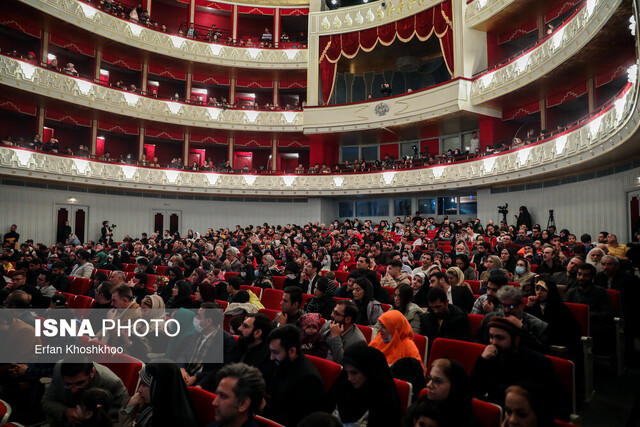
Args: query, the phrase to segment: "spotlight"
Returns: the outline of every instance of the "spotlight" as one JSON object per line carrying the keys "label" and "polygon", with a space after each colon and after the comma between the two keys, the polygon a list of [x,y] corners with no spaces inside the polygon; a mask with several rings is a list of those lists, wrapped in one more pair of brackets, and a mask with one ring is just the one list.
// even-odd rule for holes
{"label": "spotlight", "polygon": [[341,1],[339,0],[325,0],[325,3],[327,7],[331,10],[333,10],[338,9],[341,5]]}

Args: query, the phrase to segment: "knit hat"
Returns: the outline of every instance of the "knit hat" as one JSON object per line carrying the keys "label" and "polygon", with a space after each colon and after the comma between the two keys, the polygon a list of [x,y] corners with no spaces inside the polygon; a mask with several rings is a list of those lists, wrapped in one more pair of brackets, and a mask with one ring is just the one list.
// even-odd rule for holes
{"label": "knit hat", "polygon": [[320,315],[317,313],[308,313],[301,316],[300,321],[302,328],[303,332],[308,326],[312,325],[315,325],[316,329],[320,330]]}
{"label": "knit hat", "polygon": [[505,317],[497,316],[493,316],[488,323],[488,328],[498,328],[503,330],[510,334],[512,337],[516,336],[520,336],[522,333],[522,329],[514,324],[512,321]]}

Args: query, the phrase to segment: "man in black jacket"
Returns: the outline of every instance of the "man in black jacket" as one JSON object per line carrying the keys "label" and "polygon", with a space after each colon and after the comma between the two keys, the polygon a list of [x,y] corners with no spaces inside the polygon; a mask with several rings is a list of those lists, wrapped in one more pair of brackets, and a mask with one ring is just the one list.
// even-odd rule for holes
{"label": "man in black jacket", "polygon": [[446,274],[440,271],[435,271],[429,277],[429,281],[430,287],[442,289],[445,293],[449,303],[457,306],[462,309],[467,313],[470,313],[474,303],[475,299],[473,295],[466,286],[451,286],[448,282]]}
{"label": "man in black jacket", "polygon": [[238,330],[240,335],[237,341],[231,352],[231,363],[243,363],[257,368],[264,374],[270,361],[270,353],[267,339],[272,329],[272,325],[269,317],[262,313],[248,314]]}
{"label": "man in black jacket", "polygon": [[470,324],[467,314],[460,308],[452,304],[448,304],[446,293],[441,288],[431,288],[428,294],[428,304],[429,308],[427,312],[421,316],[421,335],[426,335],[431,343],[438,337],[466,341],[470,341],[471,337]]}
{"label": "man in black jacket", "polygon": [[264,416],[286,426],[296,426],[303,417],[310,413],[321,410],[325,404],[325,392],[323,380],[317,370],[306,356],[301,352],[300,331],[294,325],[284,325],[277,328],[270,333],[268,340],[272,363],[270,371],[265,377],[267,394],[266,405],[263,412]]}

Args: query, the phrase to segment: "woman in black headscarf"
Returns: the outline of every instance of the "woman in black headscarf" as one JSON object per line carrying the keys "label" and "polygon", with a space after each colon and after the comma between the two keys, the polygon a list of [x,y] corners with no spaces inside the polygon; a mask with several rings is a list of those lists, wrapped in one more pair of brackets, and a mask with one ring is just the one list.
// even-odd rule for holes
{"label": "woman in black headscarf", "polygon": [[518,229],[519,229],[521,225],[526,225],[527,229],[528,230],[532,230],[532,219],[530,214],[526,206],[521,206],[519,209],[519,215],[516,215],[517,223],[516,225]]}
{"label": "woman in black headscarf", "polygon": [[304,310],[308,313],[318,313],[323,318],[327,320],[331,319],[331,314],[337,302],[333,298],[335,290],[335,286],[332,281],[324,280],[323,281],[319,281],[314,292],[314,297],[308,300]]}
{"label": "woman in black headscarf", "polygon": [[338,417],[343,424],[364,425],[371,427],[384,427],[400,425],[401,417],[401,407],[398,393],[385,357],[379,350],[362,344],[358,344],[350,347],[345,351],[343,359],[343,373],[332,389],[330,394],[335,404],[334,415]]}
{"label": "woman in black headscarf", "polygon": [[436,402],[439,410],[447,421],[444,426],[459,427],[463,427],[477,424],[472,422],[472,398],[469,378],[463,366],[459,363],[448,358],[442,358],[434,361],[431,365],[427,379],[427,394],[416,402],[407,412],[406,420],[413,420],[413,414],[415,407],[419,405],[421,401],[426,400]]}
{"label": "woman in black headscarf", "polygon": [[[174,362],[163,359],[146,364],[140,371],[140,385],[137,393],[131,397],[123,412],[128,413],[128,418],[134,419],[133,424],[137,427],[156,427],[169,426],[194,427],[198,425],[192,400],[179,368]],[[126,420],[121,420],[123,425],[127,425]]]}
{"label": "woman in black headscarf", "polygon": [[167,308],[171,309],[184,308],[191,308],[193,304],[191,298],[191,287],[187,281],[183,280],[178,280],[175,284],[172,290],[172,296],[169,300],[167,304]]}
{"label": "woman in black headscarf", "polygon": [[358,317],[354,323],[361,325],[373,327],[377,322],[379,317],[384,313],[381,304],[373,298],[373,286],[368,278],[358,278],[353,285],[353,300],[358,308]]}

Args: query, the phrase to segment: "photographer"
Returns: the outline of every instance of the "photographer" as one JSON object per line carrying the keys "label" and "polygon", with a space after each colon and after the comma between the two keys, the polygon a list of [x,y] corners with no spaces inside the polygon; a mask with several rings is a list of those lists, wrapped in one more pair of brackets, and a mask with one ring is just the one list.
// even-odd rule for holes
{"label": "photographer", "polygon": [[383,97],[387,97],[391,96],[392,92],[392,89],[390,84],[388,83],[382,83],[380,89],[383,96]]}
{"label": "photographer", "polygon": [[109,240],[113,240],[113,229],[116,228],[116,225],[110,226],[109,221],[103,221],[101,231],[101,235],[100,242],[104,243],[108,241]]}

